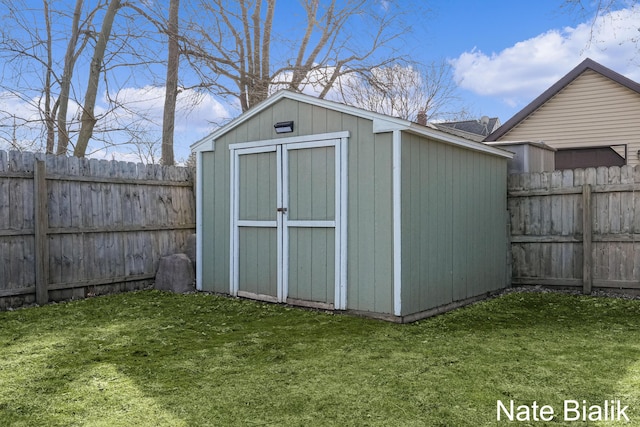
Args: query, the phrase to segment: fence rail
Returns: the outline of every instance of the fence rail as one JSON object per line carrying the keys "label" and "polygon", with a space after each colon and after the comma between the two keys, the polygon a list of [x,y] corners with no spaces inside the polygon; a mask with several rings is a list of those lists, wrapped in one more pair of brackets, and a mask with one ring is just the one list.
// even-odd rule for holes
{"label": "fence rail", "polygon": [[511,222],[512,284],[582,287],[584,293],[590,293],[593,287],[640,290],[640,167],[623,166],[610,168],[606,167],[511,175],[508,184],[508,206]]}
{"label": "fence rail", "polygon": [[195,232],[195,203],[190,172],[184,168],[89,159],[83,159],[28,153],[0,151],[0,309],[35,302],[81,297],[89,294],[141,288],[152,283],[160,257],[182,251],[189,235]]}

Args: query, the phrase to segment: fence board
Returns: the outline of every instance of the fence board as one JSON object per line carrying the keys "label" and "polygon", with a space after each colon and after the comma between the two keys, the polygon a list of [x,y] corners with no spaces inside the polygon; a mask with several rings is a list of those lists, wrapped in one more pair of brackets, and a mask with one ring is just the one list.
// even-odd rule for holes
{"label": "fence board", "polygon": [[508,178],[508,205],[511,220],[512,268],[512,284],[539,284],[553,286],[582,286],[584,293],[590,293],[592,287],[635,289],[640,288],[640,201],[635,192],[640,190],[640,168],[626,166],[608,168],[604,167],[536,174],[520,174]]}
{"label": "fence board", "polygon": [[[0,240],[0,310],[15,304],[59,298],[79,297],[90,293],[132,289],[148,285],[155,275],[160,257],[183,251],[187,236],[195,231],[195,203],[190,172],[183,168],[62,157],[40,154],[0,151]],[[46,171],[38,189],[34,189],[36,160],[43,160]]]}
{"label": "fence board", "polygon": [[[33,187],[34,210],[33,215],[35,219],[34,234],[35,268],[36,301],[40,304],[45,304],[48,300],[48,281],[50,276],[49,269],[49,265],[50,261],[49,257],[51,248],[48,245],[46,231],[48,224],[48,210],[50,206],[48,202],[48,193],[46,183],[46,172],[45,163],[41,161],[37,161],[34,171]],[[27,284],[21,279],[20,284],[21,287]]]}

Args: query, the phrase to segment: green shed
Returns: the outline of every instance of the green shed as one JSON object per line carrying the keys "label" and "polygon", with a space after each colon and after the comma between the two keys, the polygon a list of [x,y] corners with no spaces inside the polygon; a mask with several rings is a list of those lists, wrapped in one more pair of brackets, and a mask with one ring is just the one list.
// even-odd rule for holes
{"label": "green shed", "polygon": [[405,323],[472,302],[505,287],[509,284],[506,192],[507,162],[512,153],[445,133],[431,127],[292,92],[282,90],[190,147],[196,153],[197,232],[196,289],[274,302],[347,311]]}

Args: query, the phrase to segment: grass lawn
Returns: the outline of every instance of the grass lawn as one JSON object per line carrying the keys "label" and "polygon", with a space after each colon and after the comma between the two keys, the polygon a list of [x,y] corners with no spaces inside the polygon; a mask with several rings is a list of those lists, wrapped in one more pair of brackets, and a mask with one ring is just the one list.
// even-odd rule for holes
{"label": "grass lawn", "polygon": [[[559,425],[640,425],[640,301],[537,293],[513,293],[417,323],[405,325],[202,294],[182,295],[145,291],[0,313],[0,426],[158,426],[349,425],[412,426]],[[596,405],[610,399],[621,399],[631,422],[568,422],[563,419],[563,401],[569,399]],[[525,422],[496,421],[497,399],[508,404],[512,398],[516,405],[552,405],[556,416],[552,422]]]}

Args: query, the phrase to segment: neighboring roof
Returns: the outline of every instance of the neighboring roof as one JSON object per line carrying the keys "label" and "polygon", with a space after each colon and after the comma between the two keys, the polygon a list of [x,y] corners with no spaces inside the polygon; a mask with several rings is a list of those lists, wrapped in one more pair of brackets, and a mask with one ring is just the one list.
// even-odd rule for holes
{"label": "neighboring roof", "polygon": [[500,121],[498,117],[490,118],[484,115],[481,119],[473,120],[446,122],[432,123],[436,128],[445,132],[460,136],[469,139],[480,142],[500,126]]}
{"label": "neighboring roof", "polygon": [[640,94],[640,84],[598,63],[588,58],[587,58],[557,82],[526,106],[520,111],[507,121],[494,132],[489,135],[484,141],[496,141],[537,110],[587,70],[591,70],[639,94]]}
{"label": "neighboring roof", "polygon": [[446,143],[461,147],[502,157],[513,158],[513,153],[477,142],[455,136],[441,131],[430,125],[424,126],[410,121],[365,110],[344,104],[286,90],[280,90],[275,94],[263,101],[212,133],[191,145],[191,151],[208,151],[214,149],[215,140],[275,103],[285,98],[317,106],[363,118],[373,120],[373,133],[379,133],[400,130],[427,137]]}

